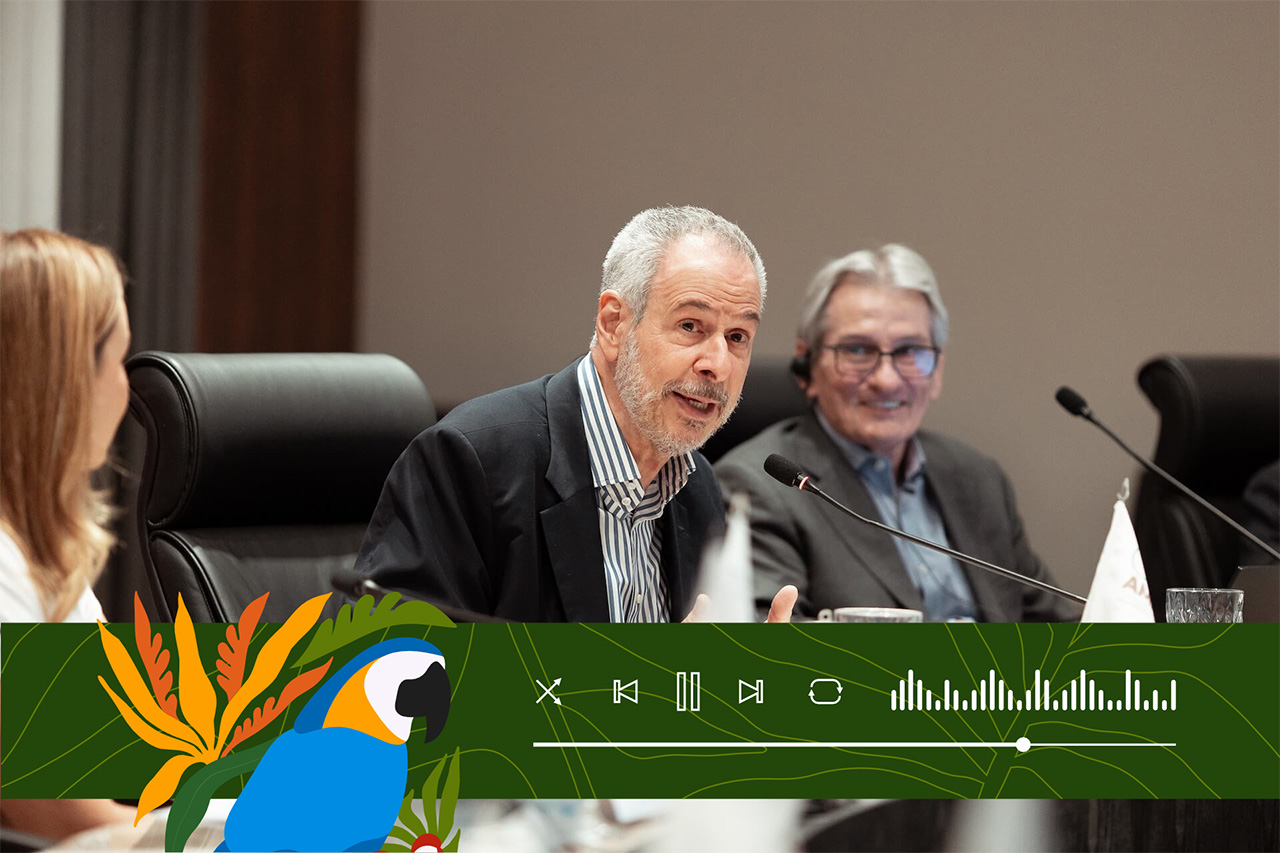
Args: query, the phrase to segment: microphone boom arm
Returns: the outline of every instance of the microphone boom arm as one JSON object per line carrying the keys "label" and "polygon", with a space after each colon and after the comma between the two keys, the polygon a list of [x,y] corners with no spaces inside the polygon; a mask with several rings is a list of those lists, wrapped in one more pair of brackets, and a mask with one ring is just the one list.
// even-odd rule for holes
{"label": "microphone boom arm", "polygon": [[851,510],[815,486],[807,475],[794,484],[799,491],[808,491],[821,498],[842,512],[862,522],[919,545],[947,555],[961,562],[1078,603],[1082,605],[1088,603],[1086,598],[1062,589],[1048,583],[961,553],[954,550],[863,516]]}
{"label": "microphone boom arm", "polygon": [[1280,562],[1280,553],[1227,515],[1158,466],[1139,455],[1123,440],[1094,416],[1090,410],[1080,415],[1103,431],[1123,450],[1143,467],[1160,477],[1166,482],[1171,484],[1202,507]]}

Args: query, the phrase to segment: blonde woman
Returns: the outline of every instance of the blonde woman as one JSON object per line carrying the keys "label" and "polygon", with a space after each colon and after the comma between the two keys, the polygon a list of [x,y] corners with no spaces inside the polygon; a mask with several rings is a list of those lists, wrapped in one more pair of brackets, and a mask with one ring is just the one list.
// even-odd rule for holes
{"label": "blonde woman", "polygon": [[[115,539],[106,525],[110,512],[105,495],[91,487],[90,473],[102,466],[128,403],[128,384],[123,362],[131,342],[119,266],[109,250],[56,232],[33,229],[0,233],[0,622],[91,621],[105,618],[92,589]],[[102,823],[131,820],[131,811],[108,801],[10,800],[0,803],[0,817],[8,827],[57,839]]]}

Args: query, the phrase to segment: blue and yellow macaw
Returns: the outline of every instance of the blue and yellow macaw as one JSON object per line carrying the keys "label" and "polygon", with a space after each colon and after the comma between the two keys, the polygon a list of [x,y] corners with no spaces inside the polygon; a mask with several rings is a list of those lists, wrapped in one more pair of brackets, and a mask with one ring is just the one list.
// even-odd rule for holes
{"label": "blue and yellow macaw", "polygon": [[379,851],[397,818],[407,782],[407,743],[415,717],[426,718],[425,743],[439,735],[448,715],[451,688],[439,649],[424,640],[406,638],[383,641],[363,651],[327,680],[301,711],[292,729],[277,737],[263,756],[227,817],[224,843],[216,849],[228,851]]}

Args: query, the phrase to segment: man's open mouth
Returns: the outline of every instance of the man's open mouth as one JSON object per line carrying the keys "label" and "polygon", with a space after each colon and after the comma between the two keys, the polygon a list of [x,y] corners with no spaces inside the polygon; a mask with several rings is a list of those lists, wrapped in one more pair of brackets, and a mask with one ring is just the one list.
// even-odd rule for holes
{"label": "man's open mouth", "polygon": [[672,394],[687,408],[701,415],[711,414],[719,405],[717,401],[700,398],[686,395],[679,392],[673,391]]}

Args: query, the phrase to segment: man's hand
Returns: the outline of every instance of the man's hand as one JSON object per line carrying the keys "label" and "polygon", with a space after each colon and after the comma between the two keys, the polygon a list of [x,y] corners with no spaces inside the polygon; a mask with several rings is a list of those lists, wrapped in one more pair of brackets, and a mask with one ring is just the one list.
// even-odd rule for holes
{"label": "man's hand", "polygon": [[792,612],[798,598],[798,589],[793,585],[785,585],[774,596],[766,621],[768,623],[787,623],[791,621]]}
{"label": "man's hand", "polygon": [[[798,598],[798,589],[793,585],[786,585],[780,589],[773,599],[766,623],[790,623],[793,609]],[[686,623],[704,622],[710,603],[710,598],[704,594],[699,594],[696,599],[693,608],[682,621]]]}
{"label": "man's hand", "polygon": [[710,598],[705,594],[699,594],[696,599],[692,609],[682,622],[687,623],[701,622],[705,620],[706,613],[710,605]]}

